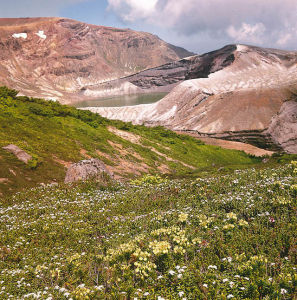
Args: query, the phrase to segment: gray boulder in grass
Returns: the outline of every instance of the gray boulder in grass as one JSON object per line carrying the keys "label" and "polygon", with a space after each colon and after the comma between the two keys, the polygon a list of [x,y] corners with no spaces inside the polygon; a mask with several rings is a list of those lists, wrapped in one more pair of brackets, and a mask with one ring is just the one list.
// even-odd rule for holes
{"label": "gray boulder in grass", "polygon": [[26,164],[32,159],[32,156],[28,154],[28,153],[18,147],[18,146],[11,144],[10,145],[3,147],[3,149],[15,155],[17,158],[18,159]]}
{"label": "gray boulder in grass", "polygon": [[87,160],[83,160],[77,163],[72,164],[68,169],[66,175],[65,179],[65,183],[70,183],[78,181],[83,181],[92,178],[100,178],[103,174],[104,173],[108,175],[112,178],[113,174],[109,171],[108,170],[103,162],[97,159],[91,159]]}

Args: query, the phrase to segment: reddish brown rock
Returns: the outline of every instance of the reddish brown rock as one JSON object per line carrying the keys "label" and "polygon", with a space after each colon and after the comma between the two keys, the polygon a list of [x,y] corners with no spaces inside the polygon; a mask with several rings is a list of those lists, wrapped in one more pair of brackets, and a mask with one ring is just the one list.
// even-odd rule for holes
{"label": "reddish brown rock", "polygon": [[92,159],[88,160],[83,160],[77,163],[73,164],[68,168],[65,179],[65,183],[69,183],[79,181],[84,181],[88,179],[100,179],[104,173],[109,176],[113,178],[113,174],[110,172],[108,170],[103,162],[97,159]]}
{"label": "reddish brown rock", "polygon": [[0,84],[19,90],[25,95],[57,99],[66,102],[74,101],[82,96],[77,93],[86,85],[94,84],[132,74],[141,70],[171,62],[192,54],[184,49],[173,46],[163,41],[156,36],[148,33],[135,31],[128,29],[121,29],[87,24],[73,20],[58,18],[23,18],[19,19],[0,19]]}
{"label": "reddish brown rock", "polygon": [[18,146],[11,144],[10,145],[3,147],[3,149],[14,154],[19,160],[27,164],[32,158],[32,156],[27,153],[23,150],[18,147]]}

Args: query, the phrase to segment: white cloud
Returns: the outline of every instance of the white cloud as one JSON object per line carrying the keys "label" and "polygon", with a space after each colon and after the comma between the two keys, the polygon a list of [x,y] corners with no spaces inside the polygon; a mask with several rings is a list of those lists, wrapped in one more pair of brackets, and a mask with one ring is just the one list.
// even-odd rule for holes
{"label": "white cloud", "polygon": [[253,43],[264,46],[276,46],[296,48],[297,42],[296,30],[297,26],[297,0],[207,0],[108,0],[110,9],[120,16],[124,22],[141,23],[149,24],[172,31],[181,36],[196,36],[207,35],[211,39],[224,39],[226,43],[230,42]]}
{"label": "white cloud", "polygon": [[149,18],[150,16],[155,14],[155,7],[158,1],[159,0],[124,0],[126,1],[118,0],[109,0],[109,9],[116,11],[123,19],[125,21],[133,22],[134,21],[138,19]]}
{"label": "white cloud", "polygon": [[263,23],[258,23],[254,25],[249,24],[245,23],[242,23],[241,27],[237,29],[232,25],[227,30],[228,35],[232,38],[237,42],[252,43],[261,43],[262,40],[265,33],[266,29]]}
{"label": "white cloud", "polygon": [[292,34],[290,33],[286,33],[288,34],[285,34],[282,36],[277,40],[277,44],[280,46],[284,46],[285,45],[291,40],[292,40]]}

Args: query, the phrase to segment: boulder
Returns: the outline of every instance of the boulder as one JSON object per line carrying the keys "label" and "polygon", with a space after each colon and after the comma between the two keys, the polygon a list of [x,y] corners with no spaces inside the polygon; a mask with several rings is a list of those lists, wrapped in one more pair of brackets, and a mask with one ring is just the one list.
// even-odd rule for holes
{"label": "boulder", "polygon": [[285,152],[293,154],[297,154],[297,101],[288,101],[283,103],[279,112],[272,120],[270,125],[267,131],[267,133],[271,138],[273,142],[281,147]]}
{"label": "boulder", "polygon": [[113,174],[108,170],[103,162],[97,159],[91,159],[87,160],[83,160],[77,163],[72,164],[68,169],[66,175],[65,179],[65,183],[69,183],[79,181],[83,181],[92,178],[97,179],[102,178],[103,173],[109,175],[107,176],[113,177]]}
{"label": "boulder", "polygon": [[18,146],[11,144],[10,145],[3,147],[3,149],[14,154],[19,160],[27,164],[32,158],[32,156],[27,153],[23,150],[18,147]]}

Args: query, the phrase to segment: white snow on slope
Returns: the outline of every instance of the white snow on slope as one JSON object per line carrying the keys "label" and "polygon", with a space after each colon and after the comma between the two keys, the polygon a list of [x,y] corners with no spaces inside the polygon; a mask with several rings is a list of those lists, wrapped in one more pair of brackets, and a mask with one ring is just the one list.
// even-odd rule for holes
{"label": "white snow on slope", "polygon": [[43,33],[45,32],[41,30],[40,29],[38,33],[35,34],[38,36],[43,39],[46,39],[48,37]]}
{"label": "white snow on slope", "polygon": [[27,33],[15,33],[11,36],[14,38],[20,38],[27,39]]}

